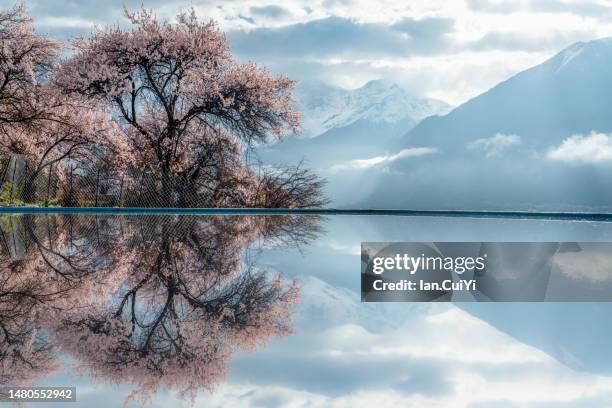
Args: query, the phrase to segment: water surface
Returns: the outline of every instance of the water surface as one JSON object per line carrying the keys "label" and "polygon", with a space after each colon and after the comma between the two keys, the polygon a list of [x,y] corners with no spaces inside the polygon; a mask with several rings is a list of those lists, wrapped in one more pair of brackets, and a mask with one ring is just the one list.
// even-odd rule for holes
{"label": "water surface", "polygon": [[0,268],[1,382],[18,385],[77,386],[77,406],[169,406],[390,406],[492,407],[604,406],[612,404],[612,353],[609,348],[612,306],[607,303],[420,303],[368,304],[360,302],[360,242],[365,241],[610,241],[612,234],[612,223],[597,222],[445,217],[240,215],[46,215],[8,215],[1,217]]}

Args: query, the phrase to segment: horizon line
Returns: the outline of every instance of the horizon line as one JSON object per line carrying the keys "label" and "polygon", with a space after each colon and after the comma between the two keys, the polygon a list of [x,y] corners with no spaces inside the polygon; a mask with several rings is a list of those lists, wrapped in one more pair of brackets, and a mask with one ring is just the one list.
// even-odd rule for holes
{"label": "horizon line", "polygon": [[612,213],[594,212],[519,211],[507,210],[426,210],[404,209],[346,209],[324,208],[301,208],[297,209],[283,208],[219,208],[131,207],[0,207],[0,214],[117,214],[166,214],[189,215],[356,215],[393,216],[434,217],[496,218],[533,219],[587,221],[612,221]]}

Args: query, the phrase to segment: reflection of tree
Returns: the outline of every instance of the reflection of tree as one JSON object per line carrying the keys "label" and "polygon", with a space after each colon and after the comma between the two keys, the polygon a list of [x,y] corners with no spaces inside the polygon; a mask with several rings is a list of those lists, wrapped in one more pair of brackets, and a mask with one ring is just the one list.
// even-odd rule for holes
{"label": "reflection of tree", "polygon": [[41,279],[33,272],[31,260],[21,260],[13,261],[3,253],[0,257],[0,384],[26,385],[34,379],[52,371],[56,367],[53,348],[46,335],[40,329],[40,320],[46,316],[40,305],[46,302],[51,302],[57,298],[56,287],[52,283]]}
{"label": "reflection of tree", "polygon": [[[0,267],[4,290],[20,293],[21,304],[0,293],[0,322],[4,327],[9,321],[32,322],[24,330],[37,331],[37,325],[45,329],[47,337],[75,358],[79,367],[90,375],[114,383],[130,383],[136,388],[135,396],[145,400],[161,387],[175,388],[183,395],[193,396],[200,388],[210,389],[222,379],[232,355],[236,350],[252,350],[274,336],[287,335],[291,330],[291,311],[300,294],[297,286],[245,262],[244,249],[258,240],[300,244],[315,236],[318,230],[316,219],[305,217],[255,217],[235,216],[201,217],[180,216],[146,217],[58,217],[21,218],[19,232],[27,243],[27,259],[19,261],[33,281],[21,279],[8,254]],[[46,353],[51,359],[54,355],[53,350],[29,343],[28,352]],[[6,378],[6,382],[16,383],[16,378]],[[17,318],[26,313],[30,319]],[[2,372],[6,369],[3,357]]]}

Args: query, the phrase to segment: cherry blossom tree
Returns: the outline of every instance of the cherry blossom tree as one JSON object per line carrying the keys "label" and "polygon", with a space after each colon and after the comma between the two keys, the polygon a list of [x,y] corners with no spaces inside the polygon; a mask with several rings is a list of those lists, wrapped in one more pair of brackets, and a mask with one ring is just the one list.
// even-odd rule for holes
{"label": "cherry blossom tree", "polygon": [[47,116],[46,102],[38,91],[54,68],[61,49],[60,44],[47,36],[37,35],[34,31],[31,18],[26,15],[24,6],[21,5],[5,11],[0,10],[0,130],[4,131],[12,126],[17,124],[24,125],[31,124],[34,120]]}
{"label": "cherry blossom tree", "polygon": [[[31,18],[25,13],[25,9],[22,5],[6,11],[0,11],[0,148],[5,153],[19,154],[27,157],[27,174],[22,187],[24,201],[31,202],[35,193],[34,181],[41,173],[55,165],[57,170],[69,160],[82,160],[93,156],[105,149],[121,152],[120,142],[122,134],[111,120],[111,113],[109,109],[85,98],[65,95],[49,81],[57,66],[62,48],[59,43],[45,35],[39,35],[34,32]],[[112,156],[121,159],[120,153]]]}
{"label": "cherry blossom tree", "polygon": [[93,32],[89,38],[78,39],[74,42],[75,54],[63,64],[55,81],[68,95],[80,95],[105,102],[112,106],[118,116],[129,143],[126,147],[134,162],[143,167],[160,173],[163,187],[160,197],[178,194],[174,186],[182,184],[192,188],[198,179],[227,179],[225,169],[240,169],[238,144],[249,144],[267,141],[271,137],[281,137],[290,130],[298,131],[299,115],[293,108],[292,91],[294,82],[282,76],[273,77],[267,71],[252,64],[238,64],[232,59],[228,41],[213,22],[200,22],[194,12],[178,15],[176,24],[157,21],[150,11],[143,9],[135,13],[124,12],[133,25],[132,29],[123,29],[117,26]]}
{"label": "cherry blossom tree", "polygon": [[28,170],[23,188],[23,200],[27,202],[33,202],[36,191],[35,180],[44,173],[51,172],[53,168],[62,175],[66,175],[68,166],[77,163],[97,163],[101,157],[111,157],[114,163],[119,163],[122,155],[116,154],[119,150],[115,142],[117,133],[121,134],[111,119],[110,113],[103,110],[85,101],[72,100],[59,102],[53,109],[52,116],[38,122],[35,129],[31,130],[22,129],[6,132],[0,143],[0,148],[9,145],[11,152],[26,155],[28,159]]}
{"label": "cherry blossom tree", "polygon": [[101,168],[121,181],[119,198],[108,202],[142,206],[221,207],[317,207],[326,203],[321,194],[323,181],[301,166],[285,166],[274,171],[264,170],[259,174],[242,158],[246,148],[299,130],[299,115],[293,108],[292,90],[295,83],[284,76],[275,77],[255,64],[238,64],[232,57],[227,39],[214,22],[200,22],[194,12],[178,15],[176,24],[158,21],[148,10],[125,14],[134,27],[126,30],[117,26],[95,31],[89,37],[75,40],[73,55],[60,63],[61,45],[47,36],[36,34],[23,6],[0,12],[0,151],[27,157],[26,173],[19,190],[25,203],[35,203],[41,175],[45,174],[47,203],[52,176],[63,191],[61,203],[68,206],[81,205],[78,196],[92,190],[97,202]]}

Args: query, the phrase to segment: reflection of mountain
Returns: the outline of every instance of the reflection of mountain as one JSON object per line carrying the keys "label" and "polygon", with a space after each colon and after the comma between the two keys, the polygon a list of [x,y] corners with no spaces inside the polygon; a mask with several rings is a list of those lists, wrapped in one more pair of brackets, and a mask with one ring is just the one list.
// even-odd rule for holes
{"label": "reflection of mountain", "polygon": [[492,303],[488,304],[476,303],[464,303],[459,306],[473,315],[522,342],[534,346],[557,359],[568,366],[577,370],[608,375],[612,375],[612,356],[608,346],[612,333],[612,327],[609,322],[612,309],[608,303]]}
{"label": "reflection of mountain", "polygon": [[299,286],[244,262],[245,249],[257,240],[299,244],[315,236],[318,230],[316,218],[275,217],[106,217],[56,216],[42,217],[3,217],[1,227],[4,244],[21,242],[25,256],[14,256],[5,244],[0,247],[0,369],[0,384],[24,385],[55,368],[58,348],[72,356],[81,370],[105,381],[116,384],[126,383],[133,386],[137,397],[148,398],[160,388],[176,389],[183,395],[194,395],[199,389],[211,389],[223,378],[232,355],[239,350],[251,350],[275,337],[288,334],[292,330],[291,315],[299,296]]}
{"label": "reflection of mountain", "polygon": [[[299,330],[316,330],[336,325],[358,325],[373,333],[393,331],[408,325],[413,321],[449,311],[457,306],[482,321],[481,326],[489,325],[521,342],[534,347],[551,356],[560,362],[575,370],[607,375],[612,375],[612,353],[608,352],[607,344],[612,334],[612,327],[608,324],[611,308],[605,303],[461,303],[454,305],[446,303],[360,303],[358,294],[344,288],[332,286],[314,277],[301,278],[301,289],[303,298],[296,321]],[[494,344],[487,345],[494,350]]]}
{"label": "reflection of mountain", "polygon": [[[359,302],[360,281],[355,274],[360,259],[359,248],[360,241],[387,242],[409,241],[426,242],[444,237],[449,241],[467,242],[480,241],[498,241],[501,235],[506,241],[527,242],[546,242],[561,238],[582,241],[610,241],[612,229],[609,223],[559,222],[522,220],[414,217],[330,217],[325,229],[329,232],[308,249],[306,259],[295,251],[267,251],[262,254],[262,263],[281,270],[290,271],[301,283],[302,302],[294,319],[299,334],[303,324],[305,331],[328,324],[357,324],[375,332],[405,324],[420,316],[458,307],[475,316],[487,326],[492,326],[516,339],[539,349],[570,367],[593,373],[611,374],[612,353],[607,345],[612,327],[612,303],[463,303],[451,305],[446,303],[424,303],[372,304]],[[453,348],[456,333],[448,331],[430,344],[446,344]],[[564,285],[569,290],[580,287],[580,274]],[[599,264],[600,269],[610,271],[608,257]],[[505,350],[492,343],[486,348],[497,350],[502,356]],[[592,272],[596,279],[601,272],[590,266],[584,273]],[[565,274],[555,270],[554,281],[563,278]],[[609,288],[609,280],[600,283],[602,288]],[[588,253],[593,260],[597,260],[596,254]]]}
{"label": "reflection of mountain", "polygon": [[[458,208],[520,208],[525,209],[542,208],[562,210],[611,206],[612,198],[609,146],[610,140],[606,134],[612,131],[612,117],[609,103],[612,92],[612,71],[608,68],[612,59],[612,38],[572,45],[542,64],[520,73],[479,96],[463,104],[444,116],[426,118],[406,135],[397,150],[424,147],[435,149],[436,153],[425,157],[411,157],[382,164],[369,170],[363,177],[379,182],[360,205],[381,207]],[[582,135],[582,139],[566,145],[560,151],[563,141],[573,135]],[[600,132],[601,136],[590,138],[591,132]]]}
{"label": "reflection of mountain", "polygon": [[[248,395],[254,401],[274,401],[276,406],[386,406],[492,407],[500,405],[516,407],[565,406],[588,406],[588,400],[596,393],[594,384],[604,389],[599,406],[609,406],[612,379],[575,371],[554,360],[538,349],[525,344],[491,325],[448,303],[418,305],[414,304],[362,304],[357,293],[325,283],[315,278],[303,278],[301,285],[304,300],[300,305],[295,319],[296,335],[274,343],[260,353],[239,354],[229,380],[252,387]],[[558,390],[575,390],[569,395],[559,396]],[[529,308],[516,308],[528,318]],[[604,351],[603,341],[597,348]],[[556,344],[565,344],[562,338]],[[567,349],[568,357],[573,350]]]}
{"label": "reflection of mountain", "polygon": [[302,299],[299,308],[299,312],[296,317],[296,324],[311,329],[326,327],[333,325],[358,324],[370,330],[376,331],[395,328],[405,323],[404,319],[397,319],[408,311],[415,314],[426,315],[452,307],[447,304],[406,303],[402,304],[396,303],[361,303],[359,294],[348,289],[332,285],[314,276],[299,276]]}

